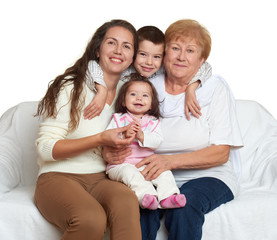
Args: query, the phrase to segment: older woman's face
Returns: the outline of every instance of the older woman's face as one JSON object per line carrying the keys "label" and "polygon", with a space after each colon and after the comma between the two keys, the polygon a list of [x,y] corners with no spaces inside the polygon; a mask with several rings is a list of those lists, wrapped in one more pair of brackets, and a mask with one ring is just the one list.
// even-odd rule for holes
{"label": "older woman's face", "polygon": [[118,26],[114,27],[111,27],[107,32],[101,44],[100,49],[98,54],[99,60],[99,64],[104,72],[115,74],[121,74],[124,70],[128,68],[131,63],[132,63],[134,54],[134,41],[133,36],[131,32],[125,28]]}
{"label": "older woman's face", "polygon": [[205,58],[201,58],[201,49],[198,45],[194,39],[189,39],[179,38],[174,40],[174,39],[167,43],[165,51],[164,64],[167,74],[169,78],[177,78],[182,80],[187,83],[191,80],[203,63]]}

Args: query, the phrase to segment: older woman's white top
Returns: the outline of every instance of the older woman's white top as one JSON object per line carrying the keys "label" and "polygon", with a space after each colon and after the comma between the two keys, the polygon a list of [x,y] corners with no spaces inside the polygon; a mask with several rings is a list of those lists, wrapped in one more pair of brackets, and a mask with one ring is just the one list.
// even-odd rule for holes
{"label": "older woman's white top", "polygon": [[174,95],[168,94],[165,89],[165,81],[164,74],[153,79],[152,82],[156,88],[159,94],[160,108],[163,119],[162,129],[164,140],[156,151],[159,154],[170,154],[192,152],[213,145],[231,145],[231,151],[229,161],[223,165],[203,170],[173,170],[176,182],[179,187],[190,180],[202,177],[212,177],[220,179],[230,188],[235,196],[238,192],[238,179],[240,162],[238,148],[243,146],[242,138],[236,116],[235,103],[233,96],[230,89],[224,79],[219,76],[212,76],[200,87],[196,90],[196,94],[198,102],[201,107],[202,116],[198,119],[193,117],[188,121],[185,115],[185,93]]}

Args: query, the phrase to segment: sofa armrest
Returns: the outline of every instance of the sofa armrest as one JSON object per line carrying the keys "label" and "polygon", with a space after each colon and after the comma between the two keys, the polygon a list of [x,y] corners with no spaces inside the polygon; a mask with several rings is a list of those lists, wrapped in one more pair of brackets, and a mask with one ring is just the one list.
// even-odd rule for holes
{"label": "sofa armrest", "polygon": [[242,163],[242,174],[241,183],[243,187],[248,185],[270,189],[276,189],[277,185],[277,121],[262,105],[255,101],[245,100],[237,100],[237,114],[243,138],[244,146],[240,151]]}
{"label": "sofa armrest", "polygon": [[20,167],[21,159],[21,151],[16,141],[16,136],[15,131],[13,127],[14,116],[16,111],[16,107],[13,107],[4,113],[0,119],[0,194],[4,193],[9,191],[15,187],[20,183],[20,177],[21,165]]}
{"label": "sofa armrest", "polygon": [[0,193],[6,192],[17,186],[23,187],[24,186],[31,186],[35,185],[38,173],[37,154],[35,145],[35,141],[37,137],[40,120],[38,117],[34,117],[38,104],[37,100],[32,102],[23,102],[7,110],[0,119]]}
{"label": "sofa armrest", "polygon": [[1,141],[0,148],[0,195],[4,193],[8,192],[20,184],[20,168],[21,170],[20,163],[20,151],[18,151],[14,145],[15,144],[6,145],[10,143],[8,142],[6,138],[4,144],[1,142],[4,138],[0,138],[0,143]]}

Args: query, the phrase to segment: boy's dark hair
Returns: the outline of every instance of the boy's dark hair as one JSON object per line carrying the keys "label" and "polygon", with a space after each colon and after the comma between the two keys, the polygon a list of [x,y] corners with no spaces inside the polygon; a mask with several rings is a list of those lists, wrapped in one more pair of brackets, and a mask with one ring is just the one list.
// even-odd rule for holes
{"label": "boy's dark hair", "polygon": [[165,37],[163,32],[158,28],[154,26],[143,26],[145,27],[141,27],[138,31],[137,29],[138,42],[140,42],[144,40],[147,40],[152,42],[155,44],[164,44],[165,41]]}
{"label": "boy's dark hair", "polygon": [[158,94],[155,88],[151,82],[145,77],[141,75],[137,72],[133,73],[132,73],[127,77],[130,81],[125,82],[123,86],[121,88],[118,94],[118,96],[115,103],[115,112],[119,113],[123,113],[122,114],[127,112],[127,109],[123,104],[125,101],[126,94],[128,90],[129,87],[135,82],[143,82],[149,84],[152,90],[152,99],[151,108],[146,114],[156,117],[157,119],[161,117],[159,109],[159,105]]}

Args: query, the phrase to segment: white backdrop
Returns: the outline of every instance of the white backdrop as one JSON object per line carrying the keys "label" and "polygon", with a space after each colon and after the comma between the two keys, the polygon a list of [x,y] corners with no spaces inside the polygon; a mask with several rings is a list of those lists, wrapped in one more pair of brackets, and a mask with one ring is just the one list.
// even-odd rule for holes
{"label": "white backdrop", "polygon": [[45,1],[39,0],[0,0],[0,77],[1,81],[0,88],[0,115],[10,107],[20,102],[39,100],[45,93],[48,82],[63,72],[66,68],[70,66],[82,55],[87,43],[96,29],[106,21],[117,18],[128,20],[137,28],[146,25],[155,25],[164,31],[171,23],[182,18],[194,18],[207,27],[211,34],[213,42],[211,55],[208,60],[213,68],[213,72],[222,75],[230,85],[237,99],[249,99],[258,101],[263,105],[277,118],[276,68],[277,44],[277,17],[275,0],[234,0],[230,1],[220,0],[131,0],[115,0],[111,1],[99,0],[49,0]]}

